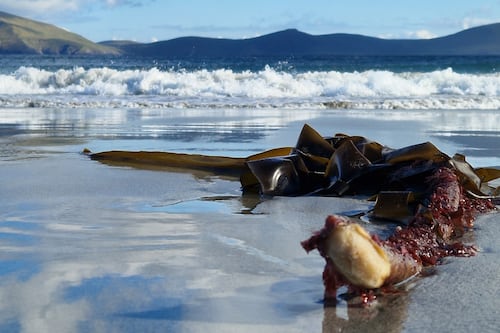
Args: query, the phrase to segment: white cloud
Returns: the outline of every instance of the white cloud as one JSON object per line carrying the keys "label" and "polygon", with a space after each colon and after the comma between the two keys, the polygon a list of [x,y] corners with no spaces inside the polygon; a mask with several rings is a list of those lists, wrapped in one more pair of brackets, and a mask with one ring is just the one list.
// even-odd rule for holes
{"label": "white cloud", "polygon": [[461,24],[462,29],[468,29],[473,27],[492,23],[496,22],[496,21],[489,19],[474,17],[466,17],[462,19]]}
{"label": "white cloud", "polygon": [[421,30],[411,31],[407,31],[400,34],[382,34],[377,36],[377,37],[385,39],[430,39],[435,38],[438,36],[437,35],[428,30],[424,29],[419,29]]}
{"label": "white cloud", "polygon": [[140,6],[144,3],[152,0],[143,1],[137,0],[18,0],[14,1],[10,0],[0,0],[0,11],[8,12],[16,15],[25,16],[39,15],[47,17],[51,14],[64,13],[70,11],[75,12],[80,10],[85,7],[100,6],[108,7],[125,6],[130,6],[135,7]]}
{"label": "white cloud", "polygon": [[428,30],[424,29],[409,33],[408,37],[412,38],[421,39],[431,39],[437,37],[436,35]]}
{"label": "white cloud", "polygon": [[69,10],[73,11],[78,9],[81,1],[77,0],[19,0],[15,1],[0,1],[0,9],[7,12],[17,13],[21,15],[25,13],[29,13],[33,14],[38,13],[43,13],[47,11],[65,11]]}

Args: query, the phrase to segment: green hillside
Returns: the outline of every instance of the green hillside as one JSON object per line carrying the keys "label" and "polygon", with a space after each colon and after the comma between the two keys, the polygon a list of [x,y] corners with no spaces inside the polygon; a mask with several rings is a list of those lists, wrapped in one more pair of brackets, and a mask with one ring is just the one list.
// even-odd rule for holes
{"label": "green hillside", "polygon": [[86,39],[81,36],[56,27],[56,26],[35,21],[2,12],[0,12],[0,53],[8,53],[13,54],[17,53],[30,54],[70,55],[75,54],[112,54],[116,55],[122,53],[118,49],[108,46],[96,44]]}

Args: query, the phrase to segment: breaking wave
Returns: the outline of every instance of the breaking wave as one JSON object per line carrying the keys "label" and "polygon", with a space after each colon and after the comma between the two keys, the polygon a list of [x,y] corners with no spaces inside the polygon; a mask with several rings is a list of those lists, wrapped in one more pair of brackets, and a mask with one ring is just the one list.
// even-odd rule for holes
{"label": "breaking wave", "polygon": [[104,67],[87,69],[80,67],[51,71],[30,67],[20,67],[12,73],[0,75],[0,107],[133,107],[170,108],[196,108],[200,107],[219,108],[244,107],[316,108],[411,109],[500,109],[500,73],[475,74],[454,72],[451,68],[427,72],[406,72],[400,73],[383,70],[369,70],[360,72],[312,71],[298,73],[276,70],[267,66],[259,71],[235,71],[228,69],[204,70],[162,70],[155,68],[144,70],[120,70]]}

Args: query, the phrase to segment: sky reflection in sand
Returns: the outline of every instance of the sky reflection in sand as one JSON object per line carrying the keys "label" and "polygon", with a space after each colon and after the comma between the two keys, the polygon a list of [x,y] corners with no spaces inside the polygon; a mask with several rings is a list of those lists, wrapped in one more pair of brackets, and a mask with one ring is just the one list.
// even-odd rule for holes
{"label": "sky reflection in sand", "polygon": [[[499,272],[488,265],[500,251],[494,239],[500,232],[492,226],[499,218],[493,215],[480,219],[474,235],[485,252],[476,258],[458,259],[437,268],[437,275],[416,280],[400,297],[384,298],[376,308],[366,309],[344,306],[323,308],[321,274],[324,261],[318,256],[305,254],[299,243],[322,225],[326,214],[367,210],[369,203],[353,199],[315,198],[274,198],[270,200],[257,200],[240,195],[239,182],[205,176],[105,166],[80,154],[84,146],[96,151],[114,149],[171,150],[244,156],[276,146],[293,145],[304,122],[308,122],[324,135],[340,132],[363,135],[393,147],[430,140],[447,153],[471,151],[468,160],[476,166],[500,165],[499,156],[491,154],[492,142],[474,139],[473,132],[481,131],[485,138],[498,138],[499,112],[479,111],[476,117],[460,111],[416,112],[330,111],[228,110],[223,113],[181,109],[181,115],[159,110],[111,110],[104,118],[95,110],[47,110],[11,109],[0,115],[0,172],[2,176],[0,195],[0,295],[4,301],[0,306],[0,331],[13,332],[206,331],[222,332],[247,331],[279,332],[328,331],[340,327],[356,331],[369,327],[376,331],[399,331],[435,327],[420,320],[425,316],[434,320],[441,306],[457,301],[453,293],[442,296],[451,287],[461,290],[460,297],[478,305],[472,314],[489,324],[475,326],[488,329],[494,320],[488,313],[494,303],[494,293],[487,294]],[[458,328],[468,320],[459,318],[457,305],[451,305],[457,314],[446,312],[453,321],[446,328]],[[487,281],[468,269],[465,265],[491,278]],[[467,274],[468,279],[455,279],[461,273]],[[460,141],[450,134],[460,133]],[[456,280],[451,285],[444,277]],[[445,331],[444,322],[437,330]],[[435,300],[433,293],[444,298]]]}

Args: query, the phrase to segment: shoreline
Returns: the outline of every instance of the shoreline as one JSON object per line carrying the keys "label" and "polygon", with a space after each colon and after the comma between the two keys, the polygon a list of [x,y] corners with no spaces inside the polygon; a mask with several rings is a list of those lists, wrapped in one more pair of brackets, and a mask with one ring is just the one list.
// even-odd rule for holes
{"label": "shoreline", "polygon": [[[362,135],[394,148],[429,140],[448,154],[470,150],[467,160],[475,167],[500,165],[495,143],[499,136],[500,115],[494,111],[396,111],[328,110],[292,111],[268,110],[180,111],[112,110],[107,117],[97,118],[104,110],[2,109],[0,145],[0,172],[6,180],[0,189],[0,275],[0,296],[14,301],[0,307],[0,329],[29,332],[59,331],[144,331],[149,330],[233,332],[244,331],[280,332],[325,331],[340,327],[358,332],[369,326],[375,331],[407,332],[430,330],[438,332],[475,330],[494,331],[498,322],[495,280],[499,273],[499,212],[479,217],[469,237],[481,250],[474,258],[448,258],[428,275],[410,281],[396,298],[384,297],[370,309],[351,308],[344,302],[335,308],[323,307],[322,258],[313,253],[306,255],[299,243],[321,226],[327,214],[368,210],[370,203],[352,198],[279,197],[263,200],[242,196],[237,181],[197,175],[105,166],[80,153],[85,146],[95,152],[114,149],[171,151],[243,156],[274,147],[295,145],[302,124],[308,123],[325,136],[340,132],[352,135]],[[382,230],[387,226],[371,225]]]}

